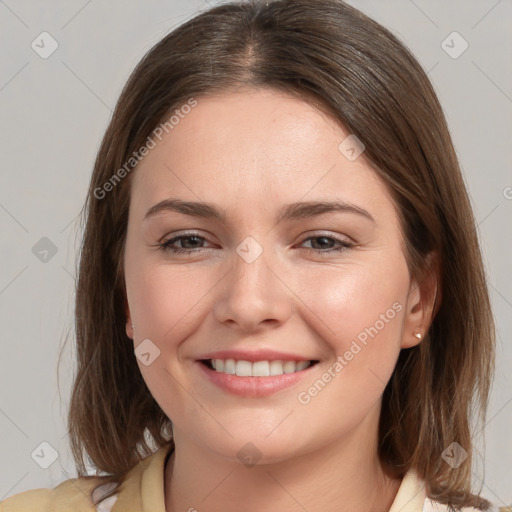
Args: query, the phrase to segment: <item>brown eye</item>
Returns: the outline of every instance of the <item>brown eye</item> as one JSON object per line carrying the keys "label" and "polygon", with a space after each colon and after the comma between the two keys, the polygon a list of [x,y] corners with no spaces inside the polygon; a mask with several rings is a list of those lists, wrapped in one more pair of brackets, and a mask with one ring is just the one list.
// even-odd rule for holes
{"label": "brown eye", "polygon": [[[342,239],[335,237],[323,235],[316,235],[318,236],[309,237],[304,240],[303,243],[310,240],[314,241],[311,248],[314,252],[322,254],[336,252],[341,252],[351,248],[354,244]],[[331,247],[334,242],[335,247]]]}
{"label": "brown eye", "polygon": [[[159,248],[165,251],[169,251],[175,254],[189,254],[205,248],[200,245],[207,240],[203,237],[196,234],[185,234],[183,235],[177,236],[170,239],[166,240],[159,244]],[[177,242],[181,243],[181,247],[173,246]]]}

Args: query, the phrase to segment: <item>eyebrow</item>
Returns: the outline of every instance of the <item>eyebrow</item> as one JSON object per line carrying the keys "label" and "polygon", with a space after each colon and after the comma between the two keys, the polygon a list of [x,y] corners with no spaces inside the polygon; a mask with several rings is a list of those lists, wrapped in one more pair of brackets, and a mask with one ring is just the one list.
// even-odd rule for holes
{"label": "eyebrow", "polygon": [[[282,208],[277,217],[277,223],[287,220],[296,220],[316,217],[326,213],[337,212],[358,214],[365,217],[375,223],[375,220],[369,212],[362,208],[353,204],[337,200],[335,201],[317,201],[299,202],[286,205]],[[211,218],[224,222],[226,221],[226,213],[211,203],[189,201],[185,201],[175,198],[168,198],[156,204],[149,209],[145,215],[144,220],[148,219],[163,211],[170,211],[196,217]]]}

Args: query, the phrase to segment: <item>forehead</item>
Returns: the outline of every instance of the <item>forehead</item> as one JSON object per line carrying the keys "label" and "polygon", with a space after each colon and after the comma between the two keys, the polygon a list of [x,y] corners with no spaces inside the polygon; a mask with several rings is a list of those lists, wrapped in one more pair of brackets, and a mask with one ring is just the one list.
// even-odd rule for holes
{"label": "forehead", "polygon": [[274,201],[293,202],[301,199],[310,200],[336,192],[338,199],[347,194],[351,200],[372,193],[378,203],[377,192],[385,193],[378,177],[363,156],[351,162],[340,152],[339,145],[351,134],[342,125],[307,101],[270,89],[246,89],[225,93],[198,97],[196,106],[186,111],[172,127],[141,162],[134,173],[133,187],[139,192],[131,198],[138,204],[154,203],[168,196],[182,195],[191,200],[220,200],[253,204],[257,201],[270,206]]}

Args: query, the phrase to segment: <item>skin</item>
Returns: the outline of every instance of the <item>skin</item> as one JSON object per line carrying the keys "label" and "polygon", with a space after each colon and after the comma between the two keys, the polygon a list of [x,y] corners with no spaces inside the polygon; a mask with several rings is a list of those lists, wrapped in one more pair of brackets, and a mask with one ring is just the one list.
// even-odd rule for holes
{"label": "skin", "polygon": [[[350,132],[306,102],[269,89],[245,89],[197,98],[199,104],[145,157],[133,175],[124,267],[127,297],[127,333],[136,347],[147,337],[161,352],[148,367],[137,360],[146,385],[172,423],[176,449],[165,469],[165,504],[167,512],[194,510],[213,512],[250,511],[328,511],[351,510],[388,511],[402,481],[388,478],[377,456],[377,437],[382,395],[401,350],[418,344],[417,331],[425,332],[431,308],[428,281],[419,284],[409,275],[397,213],[389,193],[363,155],[351,162],[337,148]],[[296,353],[321,362],[297,384],[265,398],[239,397],[213,386],[198,370],[196,358],[207,351],[266,348]],[[373,326],[397,301],[401,308],[308,404],[299,403],[297,396],[320,378],[366,327]],[[331,212],[312,218],[275,222],[280,207],[299,201],[328,201],[337,199],[353,204],[369,212],[375,221],[353,212]],[[212,203],[226,212],[226,222],[164,210],[147,221],[143,218],[151,206],[169,197]],[[250,264],[235,251],[248,235],[254,238],[264,252]],[[189,248],[191,254],[181,255],[156,249],[159,243],[189,231],[203,239],[180,239],[173,247]],[[236,453],[250,441],[258,448],[261,457],[253,467],[245,466]],[[341,252],[324,252],[341,246],[326,235],[354,244]]]}

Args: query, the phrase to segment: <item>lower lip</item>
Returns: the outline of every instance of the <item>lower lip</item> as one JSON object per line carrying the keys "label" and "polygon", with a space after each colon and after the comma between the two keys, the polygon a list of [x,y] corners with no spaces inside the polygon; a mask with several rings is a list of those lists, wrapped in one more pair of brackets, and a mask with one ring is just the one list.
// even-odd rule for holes
{"label": "lower lip", "polygon": [[309,374],[311,369],[315,367],[316,364],[298,372],[274,376],[260,377],[242,377],[235,375],[215,371],[197,360],[200,369],[213,384],[228,392],[239,396],[248,397],[265,397],[292,386],[299,382],[305,376]]}

